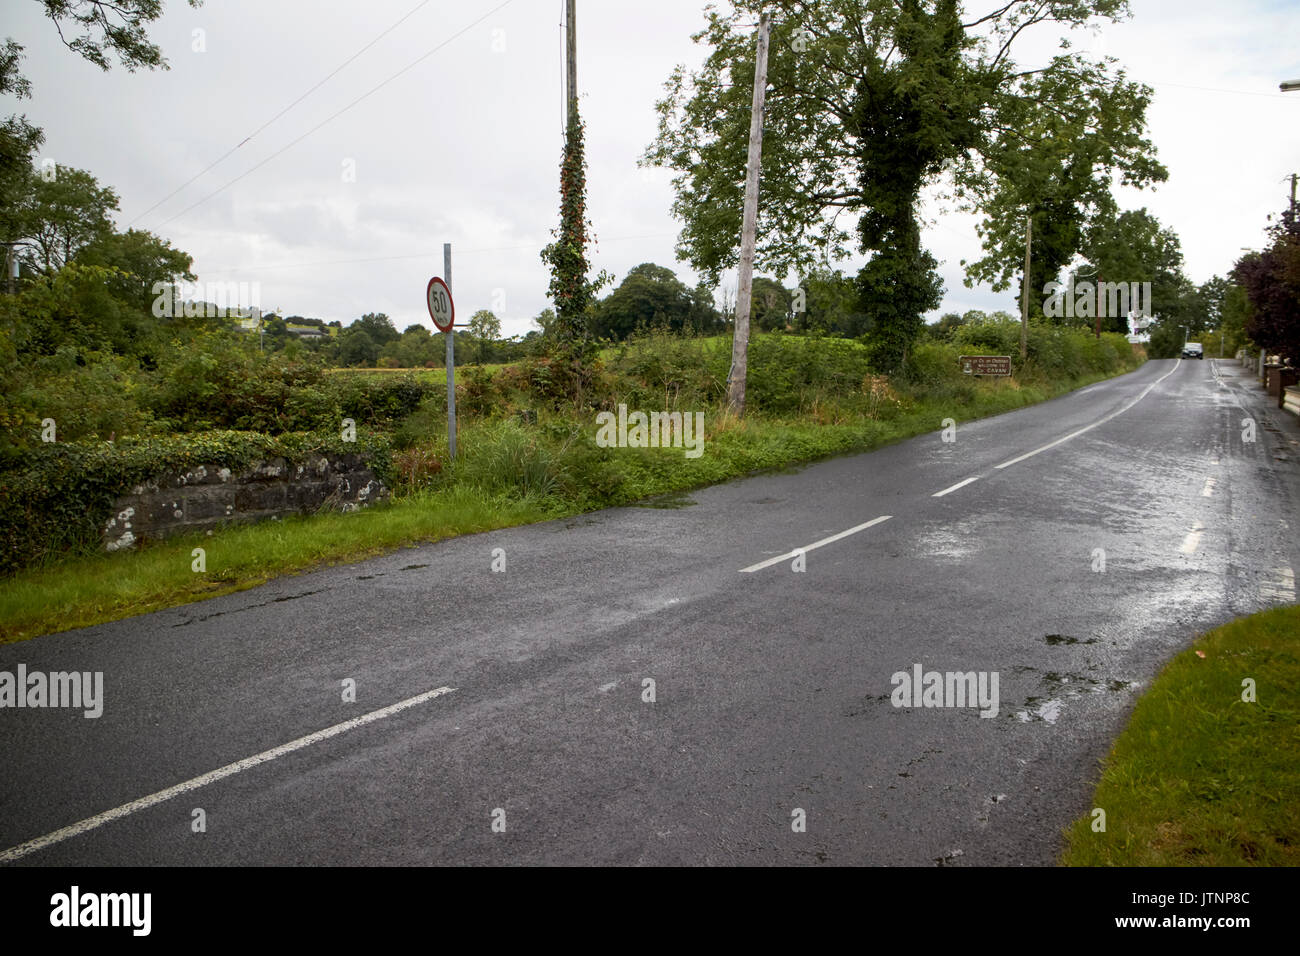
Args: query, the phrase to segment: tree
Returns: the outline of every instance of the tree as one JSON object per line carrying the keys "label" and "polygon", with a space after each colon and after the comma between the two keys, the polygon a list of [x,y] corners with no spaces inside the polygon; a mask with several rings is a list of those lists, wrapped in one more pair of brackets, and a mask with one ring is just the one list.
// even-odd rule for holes
{"label": "tree", "polygon": [[183,281],[194,282],[197,277],[192,271],[192,257],[171,245],[169,241],[145,230],[130,229],[125,233],[114,233],[100,236],[88,243],[77,255],[77,260],[86,264],[110,266],[120,270],[120,275],[114,280],[113,287],[116,294],[140,308],[150,310],[156,297],[154,290],[156,283],[174,284]]}
{"label": "tree", "polygon": [[[1159,316],[1169,326],[1200,329],[1207,321],[1195,298],[1195,288],[1183,274],[1183,259],[1179,237],[1143,208],[1098,216],[1084,230],[1081,248],[1084,263],[1075,272],[1075,289],[1085,293],[1075,298],[1075,315],[1084,312],[1080,324],[1094,326],[1099,311],[1110,312],[1109,303],[1100,299],[1099,282],[1126,283],[1150,284],[1150,301],[1141,303],[1141,310],[1152,317]],[[1101,331],[1128,332],[1127,315],[1107,313],[1100,321]],[[1130,302],[1130,307],[1136,310],[1138,303]],[[1090,286],[1080,284],[1085,278]]]}
{"label": "tree", "polygon": [[712,297],[704,290],[692,290],[679,280],[672,270],[652,263],[643,263],[632,268],[619,286],[595,306],[591,313],[590,326],[592,334],[599,338],[624,339],[638,329],[659,328],[680,332],[690,329],[701,331],[712,329],[717,321],[712,309]]}
{"label": "tree", "polygon": [[[736,261],[749,108],[746,95],[755,69],[746,28],[762,5],[776,13],[769,73],[757,265],[778,276],[847,256],[851,235],[839,218],[857,216],[858,250],[875,254],[858,276],[858,293],[881,366],[897,367],[941,289],[934,258],[921,247],[917,207],[921,188],[947,170],[962,172],[966,194],[980,200],[1024,189],[1025,164],[1010,161],[1020,138],[999,123],[1018,110],[1028,116],[1063,115],[1060,137],[1099,118],[1112,105],[1104,93],[1127,88],[1109,78],[1105,68],[1060,55],[1040,70],[1022,70],[1008,56],[1017,38],[1039,23],[1071,28],[1097,20],[1117,20],[1127,13],[1127,0],[1008,0],[987,16],[962,24],[956,0],[829,0],[815,5],[795,0],[734,0],[728,13],[709,8],[706,27],[694,36],[712,49],[701,71],[689,74],[681,66],[668,78],[666,96],[658,105],[661,128],[641,162],[676,170],[674,212],[683,223],[678,252],[712,280]],[[1096,150],[1098,182],[1108,177],[1111,155],[1128,163],[1139,144],[1117,141],[1111,150]]]}
{"label": "tree", "polygon": [[543,309],[532,320],[543,336],[548,336],[553,334],[556,317],[555,311],[549,307]]}
{"label": "tree", "polygon": [[763,331],[784,330],[790,323],[792,318],[791,305],[792,295],[780,283],[768,277],[754,277],[752,281],[750,320],[753,327]]}
{"label": "tree", "polygon": [[[1154,146],[1143,136],[1152,90],[1126,81],[1122,69],[1113,80],[1106,73],[1108,61],[1093,63],[1077,57],[1057,57],[1064,62],[1023,81],[1020,96],[997,98],[995,123],[1003,132],[982,151],[964,156],[955,167],[956,192],[968,211],[981,211],[985,217],[979,229],[986,255],[967,266],[966,286],[982,280],[1001,292],[1023,268],[1027,215],[1033,215],[1033,242],[1029,300],[1036,303],[1045,284],[1056,279],[1084,243],[1086,227],[1097,218],[1113,222],[1116,209],[1111,187],[1117,171],[1121,184],[1140,188],[1168,179],[1167,169],[1154,159]],[[1055,107],[1077,98],[1082,89],[1081,108],[1062,110]]]}
{"label": "tree", "polygon": [[1289,208],[1282,215],[1279,223],[1268,231],[1272,242],[1264,252],[1245,255],[1234,267],[1232,278],[1242,286],[1249,304],[1245,317],[1245,330],[1252,340],[1265,351],[1278,354],[1295,364],[1300,364],[1300,221]]}
{"label": "tree", "polygon": [[[22,239],[27,230],[26,220],[31,188],[30,175],[34,154],[44,141],[44,132],[28,123],[25,116],[12,115],[0,123],[0,241],[10,247]],[[11,95],[19,99],[30,97],[30,83],[19,73],[18,66],[22,57],[22,47],[9,39],[0,50],[0,95]]]}
{"label": "tree", "polygon": [[109,239],[114,231],[110,213],[118,209],[118,196],[112,188],[101,186],[89,172],[64,166],[50,167],[51,175],[30,171],[28,196],[24,213],[22,239],[30,247],[23,257],[29,267],[50,274],[67,264],[84,248],[95,241]]}
{"label": "tree", "polygon": [[[793,322],[796,328],[805,331],[818,331],[837,336],[856,337],[866,332],[866,317],[859,307],[858,294],[854,281],[837,270],[822,267],[802,276],[797,287],[804,291],[803,312],[794,311]],[[792,302],[792,310],[799,304]]]}
{"label": "tree", "polygon": [[555,306],[555,341],[572,380],[565,385],[575,397],[581,395],[590,373],[589,365],[596,354],[586,321],[597,292],[612,279],[603,270],[593,279],[588,279],[590,267],[586,249],[591,224],[586,215],[586,174],[584,150],[584,127],[575,104],[570,111],[561,170],[561,193],[560,226],[552,232],[556,240],[542,250],[541,257],[550,267],[552,277],[547,291]]}
{"label": "tree", "polygon": [[[104,70],[110,69],[109,56],[114,55],[127,70],[169,68],[158,47],[150,41],[146,28],[161,15],[162,0],[40,0],[45,14],[52,22],[61,40],[70,50]],[[13,209],[13,177],[23,177],[32,164],[32,154],[44,141],[43,131],[27,123],[26,117],[14,115],[0,123],[0,209]],[[24,98],[31,96],[31,85],[19,69],[25,47],[8,37],[0,51],[0,93]],[[12,242],[16,234],[11,223],[0,222],[5,241]],[[203,0],[187,0],[192,8],[200,7]]]}
{"label": "tree", "polygon": [[353,323],[349,328],[366,333],[369,340],[379,348],[400,338],[399,334],[389,317],[382,313],[367,313]]}
{"label": "tree", "polygon": [[341,365],[348,367],[367,366],[374,366],[379,358],[380,348],[365,330],[357,327],[357,322],[342,332],[340,336],[338,359]]}
{"label": "tree", "polygon": [[476,340],[478,347],[478,364],[485,364],[491,349],[492,342],[500,337],[501,329],[500,321],[491,310],[479,310],[473,314],[468,324],[469,334]]}

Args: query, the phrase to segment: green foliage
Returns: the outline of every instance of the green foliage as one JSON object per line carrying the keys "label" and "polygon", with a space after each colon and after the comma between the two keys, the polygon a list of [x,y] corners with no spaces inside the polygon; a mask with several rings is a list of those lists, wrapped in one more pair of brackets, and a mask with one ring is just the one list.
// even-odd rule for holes
{"label": "green foliage", "polygon": [[590,264],[586,253],[591,225],[586,213],[586,171],[584,149],[584,126],[575,108],[569,118],[562,164],[560,190],[561,195],[560,226],[554,232],[556,240],[542,250],[541,258],[551,269],[551,278],[548,293],[556,308],[555,338],[566,354],[562,358],[579,362],[590,358],[589,337],[586,325],[588,312],[594,303],[596,294],[611,278],[603,272],[589,281]]}
{"label": "green foliage", "polygon": [[691,289],[681,282],[671,270],[651,263],[643,263],[631,269],[621,284],[594,307],[590,319],[590,328],[595,337],[622,340],[640,329],[663,328],[678,332],[688,331],[703,334],[719,331],[722,323],[713,306],[711,295],[704,289]]}
{"label": "green foliage", "polygon": [[514,421],[502,420],[491,424],[478,433],[452,465],[451,471],[456,480],[489,492],[518,497],[546,498],[554,493],[561,479],[562,471],[554,452],[538,435],[531,434]]}
{"label": "green foliage", "polygon": [[22,201],[25,207],[20,240],[29,248],[19,257],[28,268],[51,274],[72,261],[75,256],[91,243],[105,240],[113,234],[111,214],[119,208],[118,196],[112,188],[100,186],[96,178],[86,171],[56,164],[47,171],[31,171],[28,181],[28,192]]}
{"label": "green foliage", "polygon": [[385,481],[393,480],[387,438],[358,430],[356,443],[343,442],[339,433],[297,434],[273,437],[257,433],[228,431],[169,437],[126,438],[115,443],[44,443],[3,461],[0,471],[0,573],[6,574],[68,551],[89,551],[96,547],[115,500],[136,485],[168,473],[184,471],[203,465],[242,470],[263,459],[282,457],[291,463],[301,462],[312,452],[361,454]]}

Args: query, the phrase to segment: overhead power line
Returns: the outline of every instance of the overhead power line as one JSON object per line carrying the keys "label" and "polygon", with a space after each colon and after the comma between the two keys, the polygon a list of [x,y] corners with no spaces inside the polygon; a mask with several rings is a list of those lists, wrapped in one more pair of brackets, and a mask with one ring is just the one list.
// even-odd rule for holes
{"label": "overhead power line", "polygon": [[360,49],[314,85],[213,162],[144,211],[136,216],[130,225],[133,225],[213,169],[277,120],[286,114],[329,80],[422,8],[428,4],[429,0],[422,0],[419,4]]}
{"label": "overhead power line", "polygon": [[[441,254],[440,250],[415,254],[349,259],[343,259],[225,268],[213,270],[201,270],[202,275],[212,275],[292,269],[420,259],[428,259]],[[531,249],[536,250],[541,248],[546,242],[538,242],[502,247],[456,250],[457,256]],[[632,236],[612,237],[600,241],[605,243],[676,237],[676,233],[663,233]]]}
{"label": "overhead power line", "polygon": [[409,71],[471,29],[512,3],[515,0],[504,1],[444,40],[400,70],[390,76],[348,104],[268,156],[238,176],[209,193],[189,206],[160,223],[159,227],[167,225],[213,198],[282,154]]}

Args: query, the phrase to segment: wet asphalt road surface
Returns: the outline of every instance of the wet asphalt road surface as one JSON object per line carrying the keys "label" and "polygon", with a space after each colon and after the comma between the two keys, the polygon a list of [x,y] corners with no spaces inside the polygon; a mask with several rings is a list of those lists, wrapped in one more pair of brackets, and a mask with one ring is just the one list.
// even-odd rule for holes
{"label": "wet asphalt road surface", "polygon": [[[0,669],[103,671],[105,704],[98,720],[67,710],[0,710],[0,861],[21,865],[160,864],[779,864],[1010,865],[1054,863],[1064,827],[1089,808],[1098,762],[1158,668],[1203,629],[1294,598],[1300,426],[1266,399],[1236,362],[1152,361],[1136,372],[1018,412],[933,433],[877,451],[709,488],[674,499],[442,542],[180,608],[0,648]],[[978,707],[894,707],[892,674],[922,670],[998,674],[997,714],[982,718]],[[1245,417],[1256,421],[1256,442],[1242,440]],[[343,681],[355,681],[356,702],[343,701]],[[200,808],[207,832],[192,832]]]}

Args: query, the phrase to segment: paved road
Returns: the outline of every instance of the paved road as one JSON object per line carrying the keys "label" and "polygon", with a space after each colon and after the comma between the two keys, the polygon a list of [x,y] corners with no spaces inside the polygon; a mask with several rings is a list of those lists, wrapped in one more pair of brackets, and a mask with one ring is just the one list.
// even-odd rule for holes
{"label": "paved road", "polygon": [[[706,489],[679,499],[447,541],[165,612],[0,648],[0,669],[103,671],[105,708],[98,720],[65,710],[0,710],[0,845],[18,865],[75,864],[787,863],[955,865],[1052,863],[1065,825],[1088,807],[1096,766],[1145,683],[1199,631],[1294,597],[1300,427],[1266,403],[1233,362],[1150,362],[1137,372],[1029,409],[931,434],[875,452]],[[969,707],[894,707],[891,676],[923,670],[998,674],[997,716]],[[1243,442],[1242,418],[1257,420],[1257,442]],[[356,681],[356,703],[342,701],[343,681]],[[195,809],[203,810],[207,832],[192,833]],[[504,551],[506,571],[491,571],[495,548]]]}

